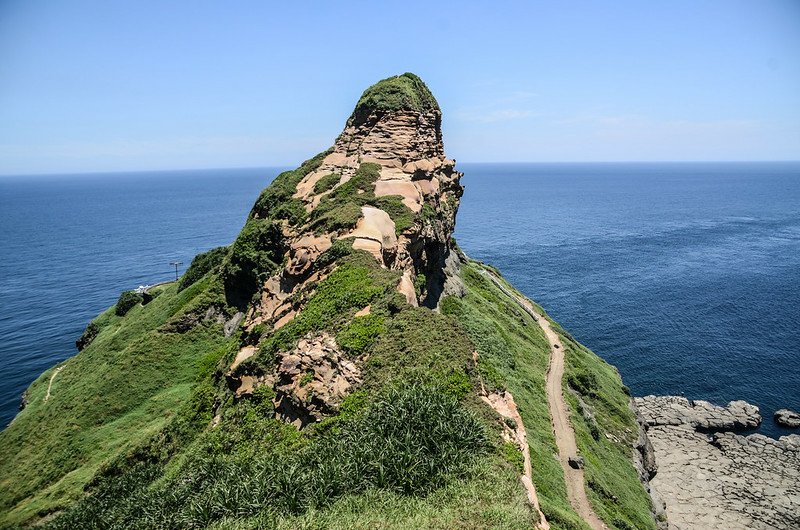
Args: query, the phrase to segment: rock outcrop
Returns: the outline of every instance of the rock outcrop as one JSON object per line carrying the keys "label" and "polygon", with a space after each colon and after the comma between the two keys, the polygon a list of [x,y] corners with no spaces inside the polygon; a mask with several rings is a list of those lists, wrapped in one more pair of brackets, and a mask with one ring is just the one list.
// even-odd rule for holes
{"label": "rock outcrop", "polygon": [[647,435],[653,446],[659,470],[650,483],[665,499],[670,528],[681,530],[696,529],[782,529],[786,530],[800,528],[800,435],[785,436],[777,440],[758,434],[746,436],[724,431],[754,428],[760,421],[757,408],[744,402],[731,402],[726,408],[699,401],[692,402],[682,397],[666,396],[648,396],[634,399],[647,427]]}
{"label": "rock outcrop", "polygon": [[[295,185],[291,199],[300,203],[305,211],[302,222],[282,222],[281,243],[274,246],[283,251],[283,266],[261,285],[257,303],[250,306],[242,323],[248,332],[270,333],[281,328],[303,310],[303,295],[330,274],[331,269],[320,263],[320,258],[337,241],[346,241],[353,249],[368,251],[382,267],[402,272],[396,288],[410,305],[436,308],[443,292],[463,296],[464,288],[458,276],[459,258],[450,242],[463,189],[459,183],[461,173],[455,170],[455,162],[445,157],[441,128],[441,110],[427,87],[412,73],[380,81],[365,91],[334,145]],[[348,369],[334,381],[320,375],[313,364],[293,367],[316,376],[308,385],[298,385],[293,373],[262,375],[242,370],[231,372],[236,394],[242,396],[262,384],[272,384],[279,395],[275,403],[279,414],[300,426],[332,411],[359,371]],[[331,358],[335,366],[343,366],[336,356],[324,355],[314,361]],[[252,215],[256,218],[272,214],[256,207]],[[311,389],[316,402],[303,398]],[[319,385],[333,384],[336,388],[330,392]]]}
{"label": "rock outcrop", "polygon": [[647,396],[643,398],[637,398],[636,403],[642,414],[648,426],[661,425],[688,425],[697,430],[705,432],[720,431],[737,431],[753,429],[759,426],[762,420],[758,407],[751,405],[744,401],[731,401],[726,407],[721,407],[702,400],[690,400],[684,397],[672,396]]}
{"label": "rock outcrop", "polygon": [[800,427],[800,413],[787,409],[780,409],[775,412],[774,417],[775,420],[778,425],[788,428],[796,428]]}

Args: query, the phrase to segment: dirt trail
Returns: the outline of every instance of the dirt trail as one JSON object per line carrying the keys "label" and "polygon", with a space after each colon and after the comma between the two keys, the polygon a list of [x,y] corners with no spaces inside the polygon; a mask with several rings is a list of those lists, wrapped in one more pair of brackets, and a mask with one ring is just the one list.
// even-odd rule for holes
{"label": "dirt trail", "polygon": [[559,456],[559,460],[564,474],[568,498],[573,508],[584,521],[594,530],[602,530],[608,528],[593,510],[586,493],[583,469],[575,469],[569,465],[569,457],[577,457],[577,447],[574,432],[569,422],[569,410],[563,396],[562,384],[565,358],[563,346],[557,333],[553,331],[548,320],[534,310],[530,302],[507,289],[496,276],[488,271],[481,270],[496,286],[513,299],[537,322],[545,334],[550,346],[550,359],[546,379],[546,389],[550,416]]}
{"label": "dirt trail", "polygon": [[62,369],[63,370],[64,366],[63,366],[56,368],[50,378],[47,391],[43,401],[46,402],[50,399],[51,395],[51,390],[53,381]]}

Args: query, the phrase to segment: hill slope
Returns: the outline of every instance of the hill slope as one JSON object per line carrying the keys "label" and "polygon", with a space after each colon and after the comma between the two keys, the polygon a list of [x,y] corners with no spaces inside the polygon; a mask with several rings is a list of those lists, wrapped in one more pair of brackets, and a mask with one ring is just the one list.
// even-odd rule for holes
{"label": "hill slope", "polygon": [[[333,148],[276,177],[258,198],[239,236],[230,247],[198,256],[180,282],[160,287],[128,312],[109,310],[93,321],[81,353],[38,378],[28,390],[28,405],[0,436],[0,521],[7,527],[40,523],[53,528],[620,528],[656,528],[647,490],[647,448],[619,373],[574,340],[488,266],[470,261],[451,240],[462,189],[453,161],[444,156],[439,105],[424,83],[411,73],[381,81],[365,91]],[[555,408],[570,411],[568,420],[553,431]],[[553,369],[563,359],[564,378]]]}

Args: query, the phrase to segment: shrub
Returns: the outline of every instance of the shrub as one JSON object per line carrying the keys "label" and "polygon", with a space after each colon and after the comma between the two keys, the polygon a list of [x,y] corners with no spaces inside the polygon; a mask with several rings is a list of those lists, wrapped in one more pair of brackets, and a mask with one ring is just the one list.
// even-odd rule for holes
{"label": "shrub", "polygon": [[192,285],[210,271],[215,268],[221,265],[228,251],[228,247],[218,247],[205,252],[201,253],[194,257],[189,267],[181,278],[178,287],[178,292]]}
{"label": "shrub", "polygon": [[336,337],[336,341],[344,351],[353,356],[357,356],[362,354],[373,344],[377,337],[384,329],[384,323],[385,317],[380,315],[371,314],[354,318],[351,322],[338,333]]}
{"label": "shrub", "polygon": [[518,473],[522,474],[524,471],[524,457],[518,446],[512,442],[504,441],[500,447],[499,451],[505,460],[511,464]]}
{"label": "shrub", "polygon": [[366,89],[357,103],[350,120],[356,125],[364,123],[373,112],[383,113],[401,110],[411,110],[419,112],[427,112],[439,110],[438,104],[429,89],[419,77],[411,73],[404,74],[384,79]]}
{"label": "shrub", "polygon": [[[305,176],[319,167],[324,159],[333,149],[329,149],[302,163],[299,168],[279,174],[267,188],[263,190],[250,212],[250,218],[287,219],[291,222],[297,222],[297,217],[301,215],[296,202],[292,197],[296,191],[297,185]],[[302,217],[304,218],[306,212],[303,208]]]}
{"label": "shrub", "polygon": [[252,296],[277,267],[281,260],[286,249],[285,244],[280,226],[267,219],[249,219],[233,244],[228,259],[223,268],[223,278],[227,297],[229,302],[240,307],[247,304]]}
{"label": "shrub", "polygon": [[142,295],[133,291],[125,291],[121,293],[115,307],[115,314],[119,316],[124,316],[136,305],[143,301]]}
{"label": "shrub", "polygon": [[589,396],[594,397],[597,395],[598,385],[597,379],[594,373],[584,369],[582,369],[574,373],[568,375],[567,379],[569,386],[584,396]]}
{"label": "shrub", "polygon": [[99,326],[93,321],[89,323],[79,339],[76,342],[77,351],[81,351],[91,343],[98,334],[100,330]]}
{"label": "shrub", "polygon": [[323,177],[316,183],[314,187],[314,191],[316,194],[320,194],[330,190],[339,183],[341,179],[341,175],[336,173],[332,173]]}

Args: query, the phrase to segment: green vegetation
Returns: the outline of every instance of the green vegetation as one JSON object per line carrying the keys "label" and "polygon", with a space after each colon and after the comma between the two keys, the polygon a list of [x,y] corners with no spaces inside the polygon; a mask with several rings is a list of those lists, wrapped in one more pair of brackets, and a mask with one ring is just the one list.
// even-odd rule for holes
{"label": "green vegetation", "polygon": [[545,376],[549,360],[549,345],[539,325],[511,299],[479,272],[481,265],[471,262],[462,267],[462,277],[468,289],[468,295],[462,299],[447,297],[442,302],[442,312],[457,319],[473,342],[478,353],[478,372],[488,391],[509,390],[513,395],[526,428],[533,471],[533,477],[542,510],[553,528],[586,530],[587,526],[572,509],[567,498],[562,469],[556,457],[557,450],[551,428],[545,386]]}
{"label": "green vegetation", "polygon": [[[502,429],[519,427],[514,420],[503,420],[479,398],[478,390],[511,391],[525,425],[538,497],[553,530],[588,528],[570,506],[550,424],[545,387],[550,348],[537,322],[483,274],[485,266],[470,261],[460,271],[468,292],[464,298],[444,297],[439,311],[410,306],[397,288],[402,272],[384,268],[367,252],[352,249],[352,239],[337,239],[313,264],[314,279],[303,283],[285,300],[297,313],[276,332],[268,320],[225,338],[221,323],[257,300],[264,282],[284,265],[289,234],[345,231],[355,226],[365,205],[380,208],[393,219],[397,233],[432,222],[454,205],[441,204],[439,212],[426,203],[417,215],[397,196],[375,197],[380,165],[364,162],[346,183],[334,172],[318,180],[313,191],[325,194],[311,215],[294,195],[299,181],[320,167],[329,150],[280,175],[261,193],[234,243],[197,255],[179,282],[154,288],[146,299],[127,290],[115,305],[91,322],[79,341],[80,354],[39,377],[28,389],[29,404],[0,435],[0,528],[40,523],[52,529],[81,528],[388,528],[531,528],[537,520],[519,483],[525,457],[516,445],[502,440]],[[565,383],[592,503],[611,528],[653,528],[648,498],[629,459],[636,426],[619,374],[553,323],[553,328],[563,336],[567,358]],[[272,387],[276,363],[305,336],[325,333],[335,338],[343,357],[357,365],[362,379],[345,398],[324,405],[335,413],[300,430],[278,418],[293,417],[284,380]],[[350,120],[353,125],[372,115],[405,110],[439,112],[435,99],[417,76],[405,74],[381,81],[364,92]],[[315,371],[304,362],[291,379],[315,399]],[[258,346],[258,352],[229,373],[230,363],[243,345]],[[236,394],[231,390],[241,375],[257,377],[252,393]],[[421,296],[429,278],[420,273],[413,284]]]}
{"label": "green vegetation", "polygon": [[[535,483],[543,511],[554,528],[587,528],[572,510],[567,500],[560,466],[552,456],[557,453],[551,431],[544,387],[549,346],[537,323],[513,301],[479,272],[483,265],[472,262],[461,269],[469,293],[464,299],[446,298],[442,303],[442,312],[456,316],[468,332],[479,353],[479,371],[486,388],[509,389],[514,396],[527,430]],[[551,320],[552,326],[562,337],[567,360],[565,382],[581,396],[565,392],[572,411],[572,423],[575,429],[580,453],[586,460],[587,489],[595,511],[613,528],[654,528],[649,499],[630,460],[633,440],[637,434],[637,425],[628,404],[628,396],[616,370],[578,343]],[[511,285],[501,279],[509,290],[516,292]],[[534,304],[540,314],[547,314]]]}
{"label": "green vegetation", "polygon": [[125,291],[121,293],[115,306],[115,314],[118,316],[125,316],[132,308],[141,303],[143,299],[142,295],[134,291]]}
{"label": "green vegetation", "polygon": [[339,183],[341,179],[341,175],[337,173],[332,173],[322,177],[323,178],[317,181],[314,187],[314,193],[319,194],[323,193],[332,189],[335,185]]}
{"label": "green vegetation", "polygon": [[83,496],[83,487],[109,460],[138,446],[165,426],[191,394],[200,373],[200,364],[207,355],[227,344],[217,323],[200,323],[184,334],[160,332],[159,328],[171,320],[179,318],[202,301],[213,282],[208,277],[179,293],[175,284],[163,288],[163,293],[146,306],[134,305],[124,317],[117,316],[114,307],[94,319],[100,331],[92,342],[78,355],[68,360],[52,384],[50,400],[43,402],[52,371],[46,371],[28,388],[29,404],[0,435],[0,527],[7,526],[66,507]]}
{"label": "green vegetation", "polygon": [[411,381],[447,382],[447,391],[459,398],[465,395],[463,383],[466,382],[468,392],[474,388],[469,379],[472,372],[469,361],[471,357],[472,344],[453,317],[434,312],[424,307],[416,308],[408,307],[386,323],[385,332],[381,334],[370,352],[370,356],[365,368],[364,383],[366,389],[376,389],[388,384],[401,384]]}
{"label": "green vegetation", "polygon": [[396,231],[398,235],[413,225],[415,220],[415,215],[402,201],[402,196],[388,196],[376,197],[374,191],[376,182],[380,175],[380,165],[372,163],[362,163],[353,177],[324,197],[310,216],[310,226],[317,232],[330,232],[353,228],[361,217],[361,206],[372,206],[385,211],[394,222]]}
{"label": "green vegetation", "polygon": [[83,350],[87,346],[94,340],[98,334],[100,330],[100,328],[96,322],[91,321],[87,326],[81,336],[76,342],[76,346],[79,351]]}
{"label": "green vegetation", "polygon": [[[605,362],[566,334],[561,333],[566,356],[565,379],[577,394],[565,393],[572,412],[571,419],[580,453],[585,459],[585,473],[588,486],[587,491],[597,514],[620,529],[646,529],[655,527],[650,510],[650,498],[639,483],[638,474],[631,462],[631,448],[638,435],[638,426],[629,405],[629,399],[616,369]],[[609,439],[602,433],[613,433],[613,438]],[[562,331],[558,326],[553,328]]]}
{"label": "green vegetation", "polygon": [[249,218],[287,219],[293,226],[301,223],[305,218],[305,210],[300,200],[291,198],[296,191],[297,185],[305,176],[318,168],[324,159],[333,150],[329,149],[304,162],[299,168],[279,174],[266,189],[262,191],[251,210]]}
{"label": "green vegetation", "polygon": [[352,357],[357,357],[364,353],[375,341],[378,336],[384,331],[384,325],[385,317],[382,315],[371,314],[355,318],[337,334],[336,340],[339,345],[346,353]]}
{"label": "green vegetation", "polygon": [[252,218],[249,219],[233,244],[228,259],[223,266],[222,275],[226,290],[226,295],[229,301],[240,308],[244,308],[266,279],[271,276],[281,262],[286,249],[285,244],[280,226],[269,219]]}
{"label": "green vegetation", "polygon": [[179,292],[185,289],[199,280],[209,272],[219,267],[222,263],[226,256],[228,251],[228,247],[218,247],[205,252],[201,253],[194,257],[189,267],[181,278],[177,288]]}
{"label": "green vegetation", "polygon": [[[257,408],[264,403],[246,406],[244,412],[201,438],[194,448],[195,459],[186,462],[180,470],[163,480],[157,480],[162,469],[156,464],[138,463],[121,476],[110,476],[100,483],[95,494],[53,522],[51,528],[91,528],[101,520],[105,528],[171,528],[204,526],[226,517],[244,518],[282,514],[300,514],[310,509],[321,509],[343,496],[377,490],[403,495],[424,496],[452,482],[471,478],[482,459],[486,459],[489,442],[486,431],[477,418],[463,409],[458,401],[429,386],[413,385],[388,391],[357,415],[340,422],[335,430],[299,443],[297,435],[284,432],[287,427]],[[265,435],[277,441],[277,445],[255,453],[249,446],[255,435]]]}
{"label": "green vegetation", "polygon": [[[335,333],[351,319],[354,313],[370,304],[376,314],[389,313],[389,305],[396,295],[394,288],[399,280],[399,272],[380,268],[372,256],[362,252],[358,252],[344,258],[330,276],[318,284],[305,303],[304,308],[297,317],[281,328],[261,341],[260,356],[242,364],[244,370],[253,363],[261,362],[268,366],[272,365],[273,355],[279,351],[286,351],[292,348],[298,339],[309,332],[327,330]],[[357,347],[358,337],[353,336],[360,331],[355,328],[344,334],[345,342],[351,339],[350,346]]]}
{"label": "green vegetation", "polygon": [[404,110],[416,111],[422,113],[439,110],[439,105],[425,83],[417,76],[411,73],[405,73],[398,76],[393,76],[380,81],[366,90],[357,103],[350,120],[355,126],[364,123],[373,112],[383,113]]}

